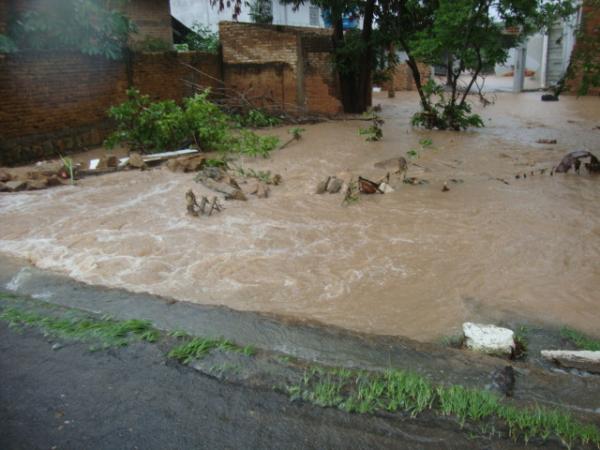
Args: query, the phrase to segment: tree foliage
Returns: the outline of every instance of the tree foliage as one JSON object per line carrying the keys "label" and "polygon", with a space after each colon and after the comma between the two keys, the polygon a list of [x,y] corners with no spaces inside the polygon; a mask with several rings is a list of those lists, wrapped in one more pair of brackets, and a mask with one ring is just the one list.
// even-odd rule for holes
{"label": "tree foliage", "polygon": [[36,9],[24,12],[16,21],[11,28],[11,38],[15,41],[17,48],[42,50],[53,49],[62,49],[77,50],[88,55],[100,55],[110,59],[117,59],[121,58],[126,47],[129,34],[135,30],[133,23],[118,9],[110,7],[110,3],[99,0],[57,0],[50,2],[41,2]]}

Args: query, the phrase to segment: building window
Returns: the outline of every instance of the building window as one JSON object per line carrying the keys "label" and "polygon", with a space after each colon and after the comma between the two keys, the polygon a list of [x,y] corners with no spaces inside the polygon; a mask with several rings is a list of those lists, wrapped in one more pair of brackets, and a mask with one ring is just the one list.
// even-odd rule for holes
{"label": "building window", "polygon": [[319,20],[320,8],[315,6],[310,6],[309,9],[309,22],[311,26],[319,26]]}

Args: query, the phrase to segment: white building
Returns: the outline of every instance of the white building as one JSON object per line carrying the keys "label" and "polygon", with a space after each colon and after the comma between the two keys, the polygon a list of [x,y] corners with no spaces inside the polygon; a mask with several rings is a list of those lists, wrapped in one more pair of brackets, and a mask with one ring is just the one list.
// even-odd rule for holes
{"label": "white building", "polygon": [[[536,33],[529,38],[525,45],[525,70],[535,72],[530,79],[536,83],[530,86],[545,88],[555,85],[564,75],[568,67],[575,42],[576,31],[581,21],[581,8],[578,12],[567,20],[557,22],[544,33]],[[518,49],[511,49],[507,63],[496,66],[496,74],[501,76],[506,73],[514,71]]]}
{"label": "white building", "polygon": [[[219,11],[218,6],[211,6],[210,0],[170,0],[171,10],[171,14],[177,19],[189,27],[195,24],[200,24],[208,27],[213,31],[218,31],[218,23],[221,21],[232,21],[233,7],[226,8],[222,11]],[[271,13],[273,18],[272,23],[276,25],[284,25],[310,27],[325,27],[321,14],[320,8],[307,2],[301,6],[295,11],[291,5],[286,5],[281,3],[277,0],[261,0],[264,7],[271,9]],[[253,22],[250,12],[250,8],[243,1],[242,10],[237,20],[241,22]]]}

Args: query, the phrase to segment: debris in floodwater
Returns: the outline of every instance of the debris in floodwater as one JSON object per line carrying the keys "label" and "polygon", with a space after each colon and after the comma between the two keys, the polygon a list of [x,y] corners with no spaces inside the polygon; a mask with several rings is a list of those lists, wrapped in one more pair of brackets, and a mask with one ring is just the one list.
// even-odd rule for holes
{"label": "debris in floodwater", "polygon": [[557,95],[551,94],[543,94],[541,98],[542,101],[559,101],[559,99]]}
{"label": "debris in floodwater", "polygon": [[576,173],[579,173],[582,158],[583,159],[589,158],[589,162],[583,164],[589,173],[600,173],[600,162],[596,156],[589,152],[584,150],[571,152],[564,156],[560,163],[555,169],[556,173],[567,173],[572,167]]}
{"label": "debris in floodwater", "polygon": [[541,144],[557,144],[557,140],[555,139],[538,139],[536,142],[536,143]]}
{"label": "debris in floodwater", "polygon": [[402,181],[406,184],[417,185],[422,185],[430,183],[427,180],[423,179],[419,179],[415,177],[410,177],[405,179]]}
{"label": "debris in floodwater", "polygon": [[343,182],[335,176],[331,176],[333,177],[330,177],[326,187],[326,191],[331,194],[333,194],[337,193],[341,190]]}
{"label": "debris in floodwater", "polygon": [[[198,203],[195,195],[191,189],[185,193],[186,205],[188,214],[197,217],[200,215],[206,215],[211,216],[214,211],[220,211],[224,208],[219,204],[217,196],[213,197],[212,201],[209,201],[207,197],[202,196],[200,203]],[[210,203],[210,206],[208,211],[205,210]]]}
{"label": "debris in floodwater", "polygon": [[226,200],[238,200],[245,201],[247,199],[235,179],[231,177],[219,168],[215,167],[205,167],[195,176],[195,181],[201,183],[206,187],[217,192],[224,194]]}
{"label": "debris in floodwater", "polygon": [[358,188],[360,193],[367,194],[372,194],[379,193],[383,194],[383,191],[379,188],[379,184],[360,176],[358,178]]}
{"label": "debris in floodwater", "polygon": [[327,186],[331,178],[329,175],[326,179],[318,183],[316,190],[316,194],[323,194],[325,191],[326,193]]}
{"label": "debris in floodwater", "polygon": [[450,189],[447,184],[446,182],[445,182],[442,188],[442,192],[449,192],[450,190]]}

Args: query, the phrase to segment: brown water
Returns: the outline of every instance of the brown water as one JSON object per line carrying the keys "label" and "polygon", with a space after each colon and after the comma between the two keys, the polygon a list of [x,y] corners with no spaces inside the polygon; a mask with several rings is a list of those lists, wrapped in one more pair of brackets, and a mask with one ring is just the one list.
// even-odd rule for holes
{"label": "brown water", "polygon": [[[462,133],[411,130],[408,117],[418,108],[415,95],[407,92],[390,101],[380,96],[386,121],[383,141],[368,144],[356,132],[362,121],[337,121],[308,126],[303,139],[265,160],[243,160],[241,165],[281,173],[285,183],[273,189],[271,198],[227,203],[224,212],[210,218],[189,218],[185,213],[184,193],[191,187],[198,193],[208,193],[187,174],[174,174],[165,169],[115,174],[82,180],[78,186],[0,196],[0,252],[28,258],[39,267],[64,272],[79,280],[174,297],[182,300],[305,317],[362,331],[400,335],[426,340],[456,331],[464,320],[502,320],[515,315],[535,322],[569,325],[598,335],[600,294],[600,179],[584,175],[530,176],[525,180],[514,180],[514,173],[555,165],[565,152],[582,147],[594,152],[600,142],[600,98],[561,98],[560,103],[540,103],[539,94],[499,95],[497,104],[480,111],[488,123],[484,130]],[[364,197],[356,204],[342,208],[340,195],[313,195],[318,180],[345,170],[375,178],[385,174],[372,164],[418,147],[421,138],[432,139],[433,147],[423,150],[408,175],[430,180],[427,186],[404,186],[392,194]],[[451,192],[440,192],[444,181],[460,178],[464,183],[449,183]],[[559,140],[557,145],[535,144],[538,138]],[[495,177],[506,177],[510,186],[497,181]],[[285,138],[287,128],[273,131]]]}

